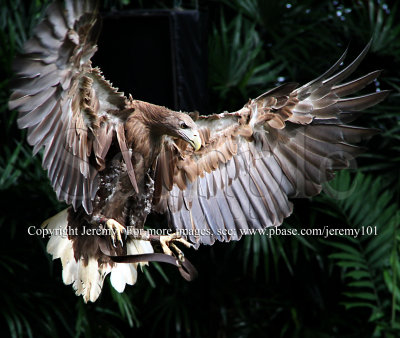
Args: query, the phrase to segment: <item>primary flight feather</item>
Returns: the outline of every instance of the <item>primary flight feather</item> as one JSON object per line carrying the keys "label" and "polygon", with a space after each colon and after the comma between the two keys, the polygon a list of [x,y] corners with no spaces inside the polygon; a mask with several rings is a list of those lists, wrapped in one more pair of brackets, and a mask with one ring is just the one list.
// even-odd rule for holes
{"label": "primary flight feather", "polygon": [[[137,265],[154,260],[172,262],[161,254],[154,253],[153,243],[159,241],[165,254],[177,259],[176,265],[181,268],[185,261],[175,242],[194,247],[219,241],[239,240],[246,229],[261,229],[271,226],[279,226],[294,208],[289,198],[314,196],[321,191],[321,184],[333,178],[335,170],[349,167],[349,161],[362,150],[353,144],[371,136],[376,131],[348,125],[365,109],[383,100],[388,92],[383,91],[356,97],[344,98],[362,89],[381,73],[376,71],[346,83],[341,84],[356,68],[367,52],[369,46],[348,66],[337,72],[345,54],[322,76],[302,86],[292,83],[281,85],[248,102],[239,111],[205,116],[189,115],[128,97],[117,91],[91,63],[100,29],[97,9],[93,1],[68,0],[50,5],[42,22],[36,27],[33,37],[25,43],[22,54],[13,63],[16,75],[8,107],[19,111],[18,127],[28,129],[28,141],[34,148],[34,154],[43,149],[43,163],[58,199],[72,206],[44,222],[51,230],[68,230],[69,237],[54,233],[47,246],[48,252],[63,262],[63,282],[73,285],[77,294],[83,296],[85,301],[94,301],[99,297],[105,276],[110,272],[112,285],[121,293],[127,284],[135,284],[137,276]],[[147,215],[153,211],[167,215],[170,228],[178,234],[157,237],[143,230]],[[95,230],[110,230],[106,234]]]}

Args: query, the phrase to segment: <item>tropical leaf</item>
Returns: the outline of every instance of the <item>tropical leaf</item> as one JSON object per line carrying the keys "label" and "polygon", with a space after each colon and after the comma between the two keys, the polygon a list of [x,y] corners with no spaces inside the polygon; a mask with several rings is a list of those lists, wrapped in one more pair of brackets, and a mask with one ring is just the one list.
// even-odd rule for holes
{"label": "tropical leaf", "polygon": [[[335,248],[335,252],[329,255],[343,271],[344,280],[349,288],[343,295],[347,298],[341,303],[348,309],[358,307],[371,309],[370,321],[375,322],[377,331],[396,330],[395,314],[400,305],[399,288],[396,284],[399,276],[399,251],[400,212],[394,200],[393,193],[389,191],[380,178],[374,178],[370,175],[359,173],[351,181],[349,172],[345,171],[340,173],[329,185],[329,193],[315,199],[318,203],[334,209],[338,219],[345,221],[344,227],[348,227],[357,230],[357,235],[352,237],[346,236],[332,240],[325,240],[324,243]],[[391,302],[384,302],[390,294]],[[392,313],[391,320],[384,313]],[[386,287],[382,286],[386,283]]]}
{"label": "tropical leaf", "polygon": [[266,91],[276,80],[283,67],[278,65],[276,61],[264,62],[260,62],[262,59],[262,43],[253,23],[239,15],[227,23],[224,15],[222,11],[219,24],[214,25],[209,40],[209,79],[210,85],[218,95],[216,100],[225,104],[218,109],[237,109],[239,105],[243,105],[251,95],[258,92]]}

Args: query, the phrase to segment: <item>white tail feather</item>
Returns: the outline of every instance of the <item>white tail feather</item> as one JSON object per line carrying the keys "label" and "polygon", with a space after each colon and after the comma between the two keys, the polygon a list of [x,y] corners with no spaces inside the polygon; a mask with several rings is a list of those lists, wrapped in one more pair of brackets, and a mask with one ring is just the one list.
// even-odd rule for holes
{"label": "white tail feather", "polygon": [[[68,208],[58,214],[45,221],[42,226],[55,231],[52,235],[47,245],[47,252],[52,255],[53,259],[61,258],[63,270],[62,274],[63,282],[67,285],[72,285],[77,295],[82,295],[85,302],[91,301],[92,302],[96,301],[101,292],[106,275],[111,272],[111,284],[120,293],[124,291],[126,284],[131,285],[135,285],[137,278],[137,263],[117,263],[112,267],[108,264],[99,264],[96,258],[90,257],[87,266],[82,259],[76,260],[74,254],[72,243],[65,234],[67,230],[68,216]],[[154,253],[153,248],[148,241],[136,240],[129,240],[127,243],[127,254],[130,255],[148,253]],[[139,263],[142,265],[147,263]]]}
{"label": "white tail feather", "polygon": [[[115,266],[112,270],[111,275],[111,282],[113,286],[118,292],[123,293],[126,284],[131,285],[136,284],[137,274],[137,263],[126,264],[124,263],[120,263]],[[130,240],[127,244],[127,254],[130,255],[140,254],[147,253],[154,253],[153,248],[149,241],[135,240]],[[142,266],[149,263],[138,263]]]}

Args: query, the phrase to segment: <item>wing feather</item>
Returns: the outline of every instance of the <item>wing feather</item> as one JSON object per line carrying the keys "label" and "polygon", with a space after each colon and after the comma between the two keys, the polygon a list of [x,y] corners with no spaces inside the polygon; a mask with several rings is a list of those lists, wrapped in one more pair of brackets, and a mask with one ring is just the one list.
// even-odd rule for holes
{"label": "wing feather", "polygon": [[124,122],[117,114],[126,107],[126,98],[114,88],[103,77],[99,69],[92,68],[90,60],[97,48],[96,43],[99,30],[98,12],[91,1],[79,1],[67,0],[64,2],[58,1],[50,5],[42,22],[35,28],[33,37],[25,43],[22,53],[16,60],[13,67],[16,73],[9,102],[9,108],[19,110],[18,124],[20,128],[28,128],[28,141],[34,148],[34,154],[44,147],[43,167],[48,170],[48,175],[58,198],[72,204],[75,209],[82,205],[87,213],[92,213],[92,201],[98,188],[96,176],[105,166],[104,160],[116,131]]}
{"label": "wing feather", "polygon": [[[278,226],[292,213],[293,205],[289,198],[313,196],[321,192],[323,182],[333,179],[335,170],[347,168],[351,160],[364,149],[354,145],[374,135],[376,130],[345,125],[357,117],[360,111],[379,103],[388,95],[387,91],[347,98],[342,97],[356,92],[372,82],[382,72],[376,71],[343,84],[339,84],[354,71],[369,50],[370,42],[357,58],[341,71],[337,72],[347,52],[323,75],[299,88],[293,83],[285,84],[269,91],[250,101],[239,111],[208,116],[200,116],[196,123],[201,130],[202,148],[194,153],[169,142],[165,144],[163,152],[174,147],[177,153],[161,154],[158,165],[169,170],[156,179],[156,191],[163,191],[163,204],[159,203],[160,199],[156,192],[154,209],[160,212],[167,212],[172,220],[171,227],[181,230],[199,230],[198,237],[186,232],[188,239],[196,244],[212,244],[216,240],[222,241],[237,240],[250,228],[261,229],[270,226]],[[183,207],[178,206],[181,198]]]}

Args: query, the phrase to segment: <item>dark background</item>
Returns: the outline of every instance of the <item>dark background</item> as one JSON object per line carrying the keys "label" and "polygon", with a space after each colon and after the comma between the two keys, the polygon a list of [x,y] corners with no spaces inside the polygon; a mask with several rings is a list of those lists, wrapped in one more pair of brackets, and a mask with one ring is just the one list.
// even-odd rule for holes
{"label": "dark background", "polygon": [[[103,5],[105,32],[99,43],[104,52],[97,56],[106,77],[136,98],[167,105],[172,108],[212,113],[239,109],[247,100],[284,81],[308,82],[330,67],[349,45],[349,63],[373,37],[371,50],[352,78],[382,68],[385,72],[366,91],[392,89],[390,97],[378,106],[370,109],[357,121],[357,125],[380,128],[382,132],[367,143],[368,151],[359,158],[356,170],[343,171],[326,187],[321,195],[310,200],[295,200],[295,212],[280,228],[358,228],[375,226],[379,235],[354,238],[343,236],[275,236],[270,239],[265,236],[247,237],[236,243],[219,244],[185,252],[199,271],[199,278],[191,283],[185,282],[173,267],[153,264],[140,274],[136,286],[126,288],[123,294],[115,293],[107,278],[101,297],[96,303],[86,304],[74,294],[72,287],[62,284],[60,262],[51,260],[45,252],[46,240],[27,234],[27,227],[36,225],[66,207],[57,201],[41,165],[40,155],[33,158],[24,133],[16,128],[16,113],[7,109],[12,60],[42,15],[45,2],[37,0],[29,2],[4,0],[0,3],[0,200],[0,331],[13,337],[30,336],[91,336],[250,337],[256,336],[311,337],[367,337],[374,336],[397,337],[400,333],[400,215],[399,208],[400,184],[398,171],[400,162],[400,9],[390,1],[289,1],[245,0],[196,2],[192,1],[106,1]],[[171,22],[182,8],[196,12],[177,25],[189,25],[174,32]],[[157,9],[156,15],[144,16],[144,9]],[[111,30],[120,30],[121,37],[110,39]],[[125,18],[112,25],[110,20],[121,15]],[[185,31],[182,36],[171,35]],[[175,12],[166,11],[175,7]]]}

